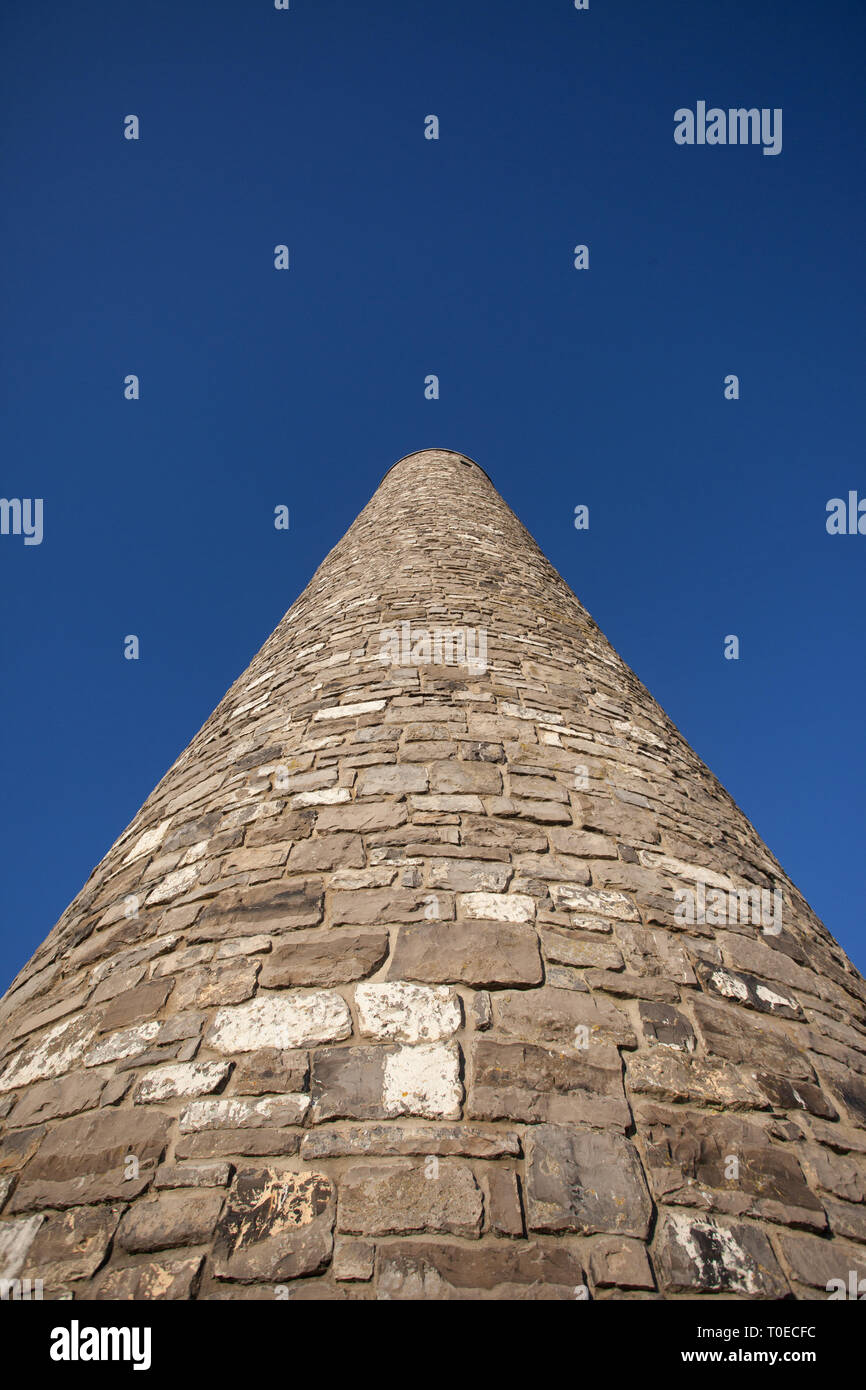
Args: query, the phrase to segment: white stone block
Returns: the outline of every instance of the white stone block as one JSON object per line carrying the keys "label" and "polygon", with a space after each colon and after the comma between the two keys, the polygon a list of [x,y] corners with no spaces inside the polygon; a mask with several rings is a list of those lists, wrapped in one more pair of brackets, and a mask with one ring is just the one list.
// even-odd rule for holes
{"label": "white stone block", "polygon": [[216,1014],[206,1039],[208,1046],[225,1053],[254,1051],[263,1048],[290,1049],[345,1039],[352,1033],[351,1015],[345,1000],[335,991],[320,990],[274,995],[261,995],[247,1003],[222,1009]]}
{"label": "white stone block", "polygon": [[459,1118],[462,1098],[462,1088],[459,1077],[460,1048],[454,1043],[402,1047],[385,1060],[383,1083],[383,1105],[389,1115],[414,1115],[432,1119],[441,1118]]}
{"label": "white stone block", "polygon": [[506,893],[502,894],[482,892],[457,894],[457,916],[464,918],[521,923],[533,920],[536,908],[535,900],[530,896],[516,893],[510,894]]}
{"label": "white stone block", "polygon": [[433,987],[397,981],[361,984],[356,987],[355,996],[361,1034],[375,1038],[410,1043],[433,1042],[450,1036],[461,1027],[462,1018],[459,998],[455,991],[445,986]]}

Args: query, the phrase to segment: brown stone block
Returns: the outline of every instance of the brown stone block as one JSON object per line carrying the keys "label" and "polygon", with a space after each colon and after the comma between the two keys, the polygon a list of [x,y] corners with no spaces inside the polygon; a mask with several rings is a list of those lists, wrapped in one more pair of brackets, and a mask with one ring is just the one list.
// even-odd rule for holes
{"label": "brown stone block", "polygon": [[775,1076],[766,1072],[754,1072],[754,1078],[760,1089],[774,1107],[778,1109],[807,1111],[813,1115],[830,1120],[838,1120],[839,1116],[837,1111],[818,1086],[802,1081],[794,1083],[783,1077]]}
{"label": "brown stone block", "polygon": [[646,1170],[657,1201],[739,1216],[748,1216],[819,1230],[827,1226],[823,1208],[807,1184],[796,1155],[786,1146],[775,1144],[765,1129],[732,1116],[690,1112],[665,1124],[649,1124],[642,1130],[641,1143]]}
{"label": "brown stone block", "polygon": [[866,1129],[866,1078],[855,1073],[836,1063],[824,1059],[821,1063],[821,1073],[834,1099],[845,1107],[853,1124]]}
{"label": "brown stone block", "polygon": [[45,1125],[16,1130],[6,1131],[0,1138],[0,1174],[17,1171],[23,1168],[37,1151],[46,1131]]}
{"label": "brown stone block", "polygon": [[375,1255],[375,1245],[365,1241],[338,1237],[335,1242],[333,1261],[333,1275],[336,1280],[366,1282],[373,1278]]}
{"label": "brown stone block", "polygon": [[[153,1170],[165,1151],[171,1120],[162,1113],[150,1109],[94,1112],[63,1121],[50,1130],[33,1159],[29,1162],[13,1199],[13,1210],[26,1210],[30,1205],[64,1207],[137,1194],[149,1181]],[[139,1177],[127,1178],[125,1160],[129,1154],[138,1160]]]}
{"label": "brown stone block", "polygon": [[229,1157],[287,1157],[297,1153],[302,1132],[298,1129],[261,1127],[249,1129],[232,1129],[216,1130],[180,1135],[175,1145],[175,1154],[178,1159],[215,1159]]}
{"label": "brown stone block", "polygon": [[524,1236],[524,1223],[519,1180],[515,1170],[501,1165],[491,1165],[484,1176],[487,1196],[487,1226],[497,1236],[518,1238]]}
{"label": "brown stone block", "polygon": [[385,1060],[396,1052],[395,1046],[362,1046],[346,1048],[321,1048],[314,1051],[311,1072],[312,1119],[314,1123],[340,1118],[367,1119],[382,1119],[386,1115],[383,1098]]}
{"label": "brown stone block", "polygon": [[241,930],[258,933],[284,930],[316,925],[322,919],[323,886],[321,878],[293,879],[251,887],[236,887],[223,892],[206,907],[199,921],[199,937],[203,927],[227,926],[236,931]]}
{"label": "brown stone block", "polygon": [[452,759],[430,763],[430,788],[432,792],[446,794],[497,794],[501,791],[502,779],[499,769],[494,764],[481,762],[475,763],[461,762]]}
{"label": "brown stone block", "polygon": [[459,746],[459,755],[461,759],[472,762],[484,762],[501,763],[505,761],[505,751],[502,743],[494,742],[471,741],[463,740]]}
{"label": "brown stone block", "polygon": [[379,1163],[360,1163],[347,1169],[340,1177],[338,1225],[341,1232],[365,1235],[389,1235],[428,1231],[437,1231],[464,1236],[476,1236],[480,1233],[482,1214],[482,1196],[469,1165],[452,1159],[421,1163],[402,1160]]}
{"label": "brown stone block", "polygon": [[154,1019],[164,1005],[175,983],[171,977],[151,981],[127,992],[111,1002],[103,1013],[98,1027],[100,1032],[112,1032]]}
{"label": "brown stone block", "polygon": [[542,948],[546,960],[553,963],[562,964],[578,968],[593,967],[612,970],[619,970],[623,968],[623,959],[621,953],[612,943],[594,938],[586,938],[560,931],[549,930],[540,932]]}
{"label": "brown stone block", "polygon": [[500,893],[505,890],[513,875],[512,865],[486,859],[473,860],[466,858],[455,858],[439,857],[429,866],[428,881],[430,887],[462,892],[483,891]]}
{"label": "brown stone block", "polygon": [[364,978],[373,973],[386,959],[389,947],[388,930],[321,930],[299,933],[281,943],[264,965],[261,982],[264,988],[279,988],[291,986],[330,986]]}
{"label": "brown stone block", "polygon": [[503,848],[511,855],[526,853],[544,855],[548,848],[547,833],[538,826],[514,820],[499,820],[490,815],[467,815],[462,818],[463,836],[465,844],[476,850],[482,847]]}
{"label": "brown stone block", "polygon": [[810,1144],[799,1150],[799,1156],[809,1181],[822,1192],[827,1192],[846,1201],[866,1205],[866,1167],[854,1157],[833,1153],[818,1145]]}
{"label": "brown stone block", "polygon": [[143,1198],[133,1204],[124,1216],[116,1237],[117,1245],[131,1253],[140,1253],[181,1246],[194,1246],[210,1240],[224,1200],[223,1192],[203,1192],[190,1190],[180,1193],[169,1192]]}
{"label": "brown stone block", "polygon": [[860,1281],[866,1281],[866,1251],[841,1241],[828,1241],[815,1236],[781,1232],[777,1238],[783,1261],[791,1277],[800,1283],[846,1299],[852,1297],[852,1285],[856,1288],[858,1301],[866,1290]]}
{"label": "brown stone block", "polygon": [[627,999],[634,998],[673,1003],[680,1001],[681,995],[678,987],[660,976],[641,975],[588,968],[586,972],[586,980],[590,989],[612,994]]}
{"label": "brown stone block", "polygon": [[396,1300],[453,1301],[489,1298],[496,1301],[560,1299],[573,1301],[581,1293],[585,1278],[582,1262],[576,1244],[560,1240],[553,1242],[482,1243],[477,1246],[440,1242],[402,1241],[380,1246],[377,1258],[378,1288],[387,1298]]}
{"label": "brown stone block", "polygon": [[374,1156],[462,1156],[488,1159],[503,1156],[519,1156],[521,1151],[519,1135],[515,1130],[467,1125],[408,1125],[391,1122],[387,1124],[374,1123],[335,1127],[330,1126],[305,1133],[301,1143],[301,1157],[306,1160]]}
{"label": "brown stone block", "polygon": [[693,1101],[736,1109],[767,1109],[767,1102],[747,1073],[724,1061],[701,1057],[688,1057],[667,1050],[655,1049],[650,1053],[631,1053],[626,1059],[626,1071],[629,1090],[636,1094],[652,1096],[661,1100],[678,1102]]}
{"label": "brown stone block", "polygon": [[358,774],[355,791],[356,797],[391,795],[399,797],[412,793],[426,792],[428,785],[428,776],[424,767],[413,763],[399,765],[393,762],[387,764],[365,767]]}
{"label": "brown stone block", "polygon": [[318,813],[317,830],[321,835],[330,832],[363,833],[371,831],[396,828],[405,824],[408,818],[405,802],[383,802],[364,804],[348,804],[321,808]]}
{"label": "brown stone block", "polygon": [[260,966],[260,962],[236,961],[222,961],[218,968],[207,966],[184,972],[177,977],[173,1005],[179,1009],[191,1009],[204,1010],[212,1007],[239,1003],[251,998],[255,991]]}
{"label": "brown stone block", "polygon": [[294,845],[289,855],[288,870],[295,873],[320,872],[343,868],[361,868],[365,862],[363,844],[360,835],[343,832],[337,832],[306,840]]}
{"label": "brown stone block", "polygon": [[230,1162],[204,1162],[199,1164],[164,1164],[156,1171],[154,1186],[158,1189],[198,1188],[207,1187],[226,1187],[234,1171]]}
{"label": "brown stone block", "polygon": [[646,1238],[650,1228],[652,1204],[636,1150],[630,1141],[617,1134],[607,1134],[571,1126],[541,1125],[527,1133],[526,1188],[527,1227],[532,1231],[552,1232],[571,1231],[581,1234],[601,1233]]}
{"label": "brown stone block", "polygon": [[618,799],[613,801],[584,796],[581,800],[584,830],[599,832],[627,842],[658,844],[660,837],[655,818],[652,813]]}
{"label": "brown stone block", "polygon": [[679,1212],[661,1212],[653,1249],[653,1257],[660,1284],[665,1293],[713,1293],[760,1299],[777,1299],[786,1297],[790,1290],[766,1236],[758,1227]]}
{"label": "brown stone block", "polygon": [[138,1301],[156,1299],[163,1301],[189,1300],[195,1296],[198,1277],[204,1257],[198,1256],[194,1258],[137,1264],[125,1268],[109,1267],[94,1283],[91,1296],[99,1300]]}
{"label": "brown stone block", "polygon": [[82,1009],[88,997],[88,990],[84,989],[67,995],[51,1004],[47,1004],[40,1008],[35,1008],[31,1005],[27,1007],[26,1012],[14,1022],[9,1024],[9,1037],[18,1038],[48,1026],[56,1021]]}
{"label": "brown stone block", "polygon": [[594,1285],[598,1288],[612,1287],[642,1290],[653,1290],[655,1285],[644,1244],[635,1240],[604,1237],[592,1244],[589,1258],[590,1272]]}
{"label": "brown stone block", "polygon": [[698,976],[704,988],[710,995],[731,1001],[740,1006],[777,1017],[789,1019],[803,1019],[804,1015],[798,999],[785,987],[779,986],[770,987],[757,977],[732,971],[726,967],[709,965],[700,960],[696,967]]}
{"label": "brown stone block", "polygon": [[639,1001],[639,1012],[644,1039],[648,1044],[671,1048],[688,1053],[694,1052],[696,1045],[695,1034],[686,1016],[670,1005]]}
{"label": "brown stone block", "polygon": [[618,1055],[614,1060],[611,1054],[613,1044],[631,1048],[636,1046],[636,1039],[627,1015],[608,1000],[547,986],[536,990],[504,991],[493,997],[494,1022],[497,1029],[516,1038],[531,1042],[554,1043],[563,1048],[582,1051],[599,1058],[598,1065],[610,1065],[620,1070]]}
{"label": "brown stone block", "polygon": [[243,1170],[238,1173],[218,1227],[214,1245],[213,1268],[217,1278],[245,1281],[293,1279],[317,1273],[329,1263],[332,1254],[335,1199],[332,1183],[325,1174],[313,1172],[281,1173],[269,1168]]}
{"label": "brown stone block", "polygon": [[591,1050],[569,1054],[522,1043],[505,1044],[484,1038],[473,1043],[471,1054],[472,1065],[466,1112],[471,1119],[563,1123],[586,1123],[625,1129],[631,1120],[622,1087],[621,1069],[615,1049],[598,1044]]}
{"label": "brown stone block", "polygon": [[[378,925],[384,922],[390,923],[413,922],[425,919],[425,913],[429,912],[428,895],[397,889],[364,889],[348,891],[332,891],[327,895],[330,919],[333,925],[347,924],[354,925]],[[447,904],[440,895],[440,903],[443,910]]]}
{"label": "brown stone block", "polygon": [[518,923],[471,921],[427,922],[402,927],[398,933],[389,975],[390,979],[406,979],[429,983],[461,983],[480,988],[517,984],[540,984],[543,974],[537,934],[530,925]]}
{"label": "brown stone block", "polygon": [[59,1119],[91,1109],[96,1105],[104,1085],[104,1079],[92,1072],[72,1072],[66,1076],[59,1076],[52,1080],[38,1081],[20,1094],[11,1121],[18,1130],[30,1125],[39,1125],[46,1120]]}
{"label": "brown stone block", "polygon": [[233,1094],[253,1095],[285,1092],[294,1093],[306,1091],[309,1081],[309,1054],[304,1050],[284,1050],[268,1047],[252,1052],[239,1054],[236,1060],[231,1089]]}
{"label": "brown stone block", "polygon": [[70,1281],[88,1278],[100,1267],[123,1210],[122,1205],[99,1207],[82,1207],[47,1214],[30,1248],[22,1274],[32,1279],[43,1278],[49,1298],[54,1290]]}
{"label": "brown stone block", "polygon": [[787,1033],[769,1023],[759,1022],[754,1016],[719,1006],[701,998],[692,997],[692,1008],[707,1051],[732,1062],[742,1063],[786,1077],[793,1082],[815,1080],[815,1074],[807,1057]]}
{"label": "brown stone block", "polygon": [[514,796],[491,798],[486,804],[486,808],[491,816],[515,817],[532,822],[537,822],[544,825],[572,824],[572,813],[570,807],[557,801],[544,801]]}
{"label": "brown stone block", "polygon": [[830,1229],[834,1235],[848,1238],[866,1244],[866,1206],[824,1198],[823,1204],[828,1220]]}
{"label": "brown stone block", "polygon": [[554,825],[549,832],[551,850],[562,855],[584,858],[617,859],[616,839],[574,828],[562,828]]}

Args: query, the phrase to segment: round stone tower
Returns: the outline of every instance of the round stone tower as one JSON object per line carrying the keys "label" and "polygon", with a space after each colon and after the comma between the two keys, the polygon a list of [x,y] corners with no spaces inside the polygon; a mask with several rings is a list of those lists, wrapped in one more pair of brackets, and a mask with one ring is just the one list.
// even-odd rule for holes
{"label": "round stone tower", "polygon": [[866,1270],[866,985],[736,806],[616,653],[476,464],[452,451],[426,450],[402,459],[75,899],[0,1003],[0,1278],[43,1281],[45,1298],[403,1298],[816,1297]]}

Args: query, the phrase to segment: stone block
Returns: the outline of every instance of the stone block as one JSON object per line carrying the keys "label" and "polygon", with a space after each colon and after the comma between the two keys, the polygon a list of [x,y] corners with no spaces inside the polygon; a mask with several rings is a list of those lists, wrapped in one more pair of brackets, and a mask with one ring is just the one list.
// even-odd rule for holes
{"label": "stone block", "polygon": [[302,932],[295,933],[281,942],[263,967],[261,979],[262,988],[283,988],[293,986],[316,986],[327,987],[364,978],[378,970],[388,955],[389,935],[386,929],[337,930]]}
{"label": "stone block", "polygon": [[281,1173],[272,1168],[250,1169],[239,1171],[217,1228],[213,1259],[214,1274],[220,1279],[278,1282],[316,1274],[328,1265],[332,1256],[335,1201],[334,1185],[325,1174],[316,1172]]}
{"label": "stone block", "polygon": [[661,1213],[654,1245],[654,1262],[662,1290],[668,1295],[676,1293],[711,1293],[758,1299],[777,1299],[787,1297],[789,1289],[766,1234],[755,1226],[670,1211]]}
{"label": "stone block", "polygon": [[585,1235],[599,1233],[647,1238],[653,1207],[636,1150],[624,1136],[568,1126],[541,1125],[530,1131],[527,1137],[526,1184],[527,1225],[531,1231],[551,1233],[569,1231]]}
{"label": "stone block", "polygon": [[117,1245],[129,1253],[134,1254],[184,1246],[194,1246],[210,1241],[224,1200],[223,1191],[186,1191],[182,1192],[167,1192],[145,1197],[134,1203],[124,1216],[117,1234]]}
{"label": "stone block", "polygon": [[412,980],[429,983],[460,983],[482,988],[519,984],[532,985],[540,984],[543,974],[537,935],[526,923],[495,923],[479,922],[428,922],[402,927],[398,933],[389,972],[390,978]]}
{"label": "stone block", "polygon": [[362,1235],[393,1235],[432,1231],[474,1238],[480,1234],[482,1215],[482,1196],[470,1166],[455,1159],[442,1159],[431,1165],[398,1159],[388,1162],[357,1163],[341,1174],[338,1223],[341,1232]]}
{"label": "stone block", "polygon": [[357,985],[355,992],[360,1034],[380,1040],[410,1043],[433,1042],[449,1037],[462,1026],[462,1013],[459,996],[447,986],[428,986],[399,981]]}
{"label": "stone block", "polygon": [[351,1034],[352,1028],[349,1010],[341,995],[333,991],[296,991],[290,994],[260,994],[256,999],[240,1005],[220,1010],[215,1016],[205,1038],[206,1047],[225,1053],[258,1051],[264,1047],[287,1050],[345,1038]]}

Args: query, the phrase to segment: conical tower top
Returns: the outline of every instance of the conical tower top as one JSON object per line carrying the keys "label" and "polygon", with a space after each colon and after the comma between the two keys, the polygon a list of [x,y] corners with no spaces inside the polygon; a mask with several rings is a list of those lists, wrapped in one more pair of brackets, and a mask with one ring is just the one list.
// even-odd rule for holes
{"label": "conical tower top", "polygon": [[477,464],[453,450],[426,449],[401,458],[278,626],[100,864],[0,1004],[0,1277],[43,1278],[47,1294],[92,1298],[269,1298],[287,1284],[293,1297],[496,1298],[710,1294],[747,1298],[811,1297],[853,1270],[866,1278],[866,985],[724,790],[601,633]]}

